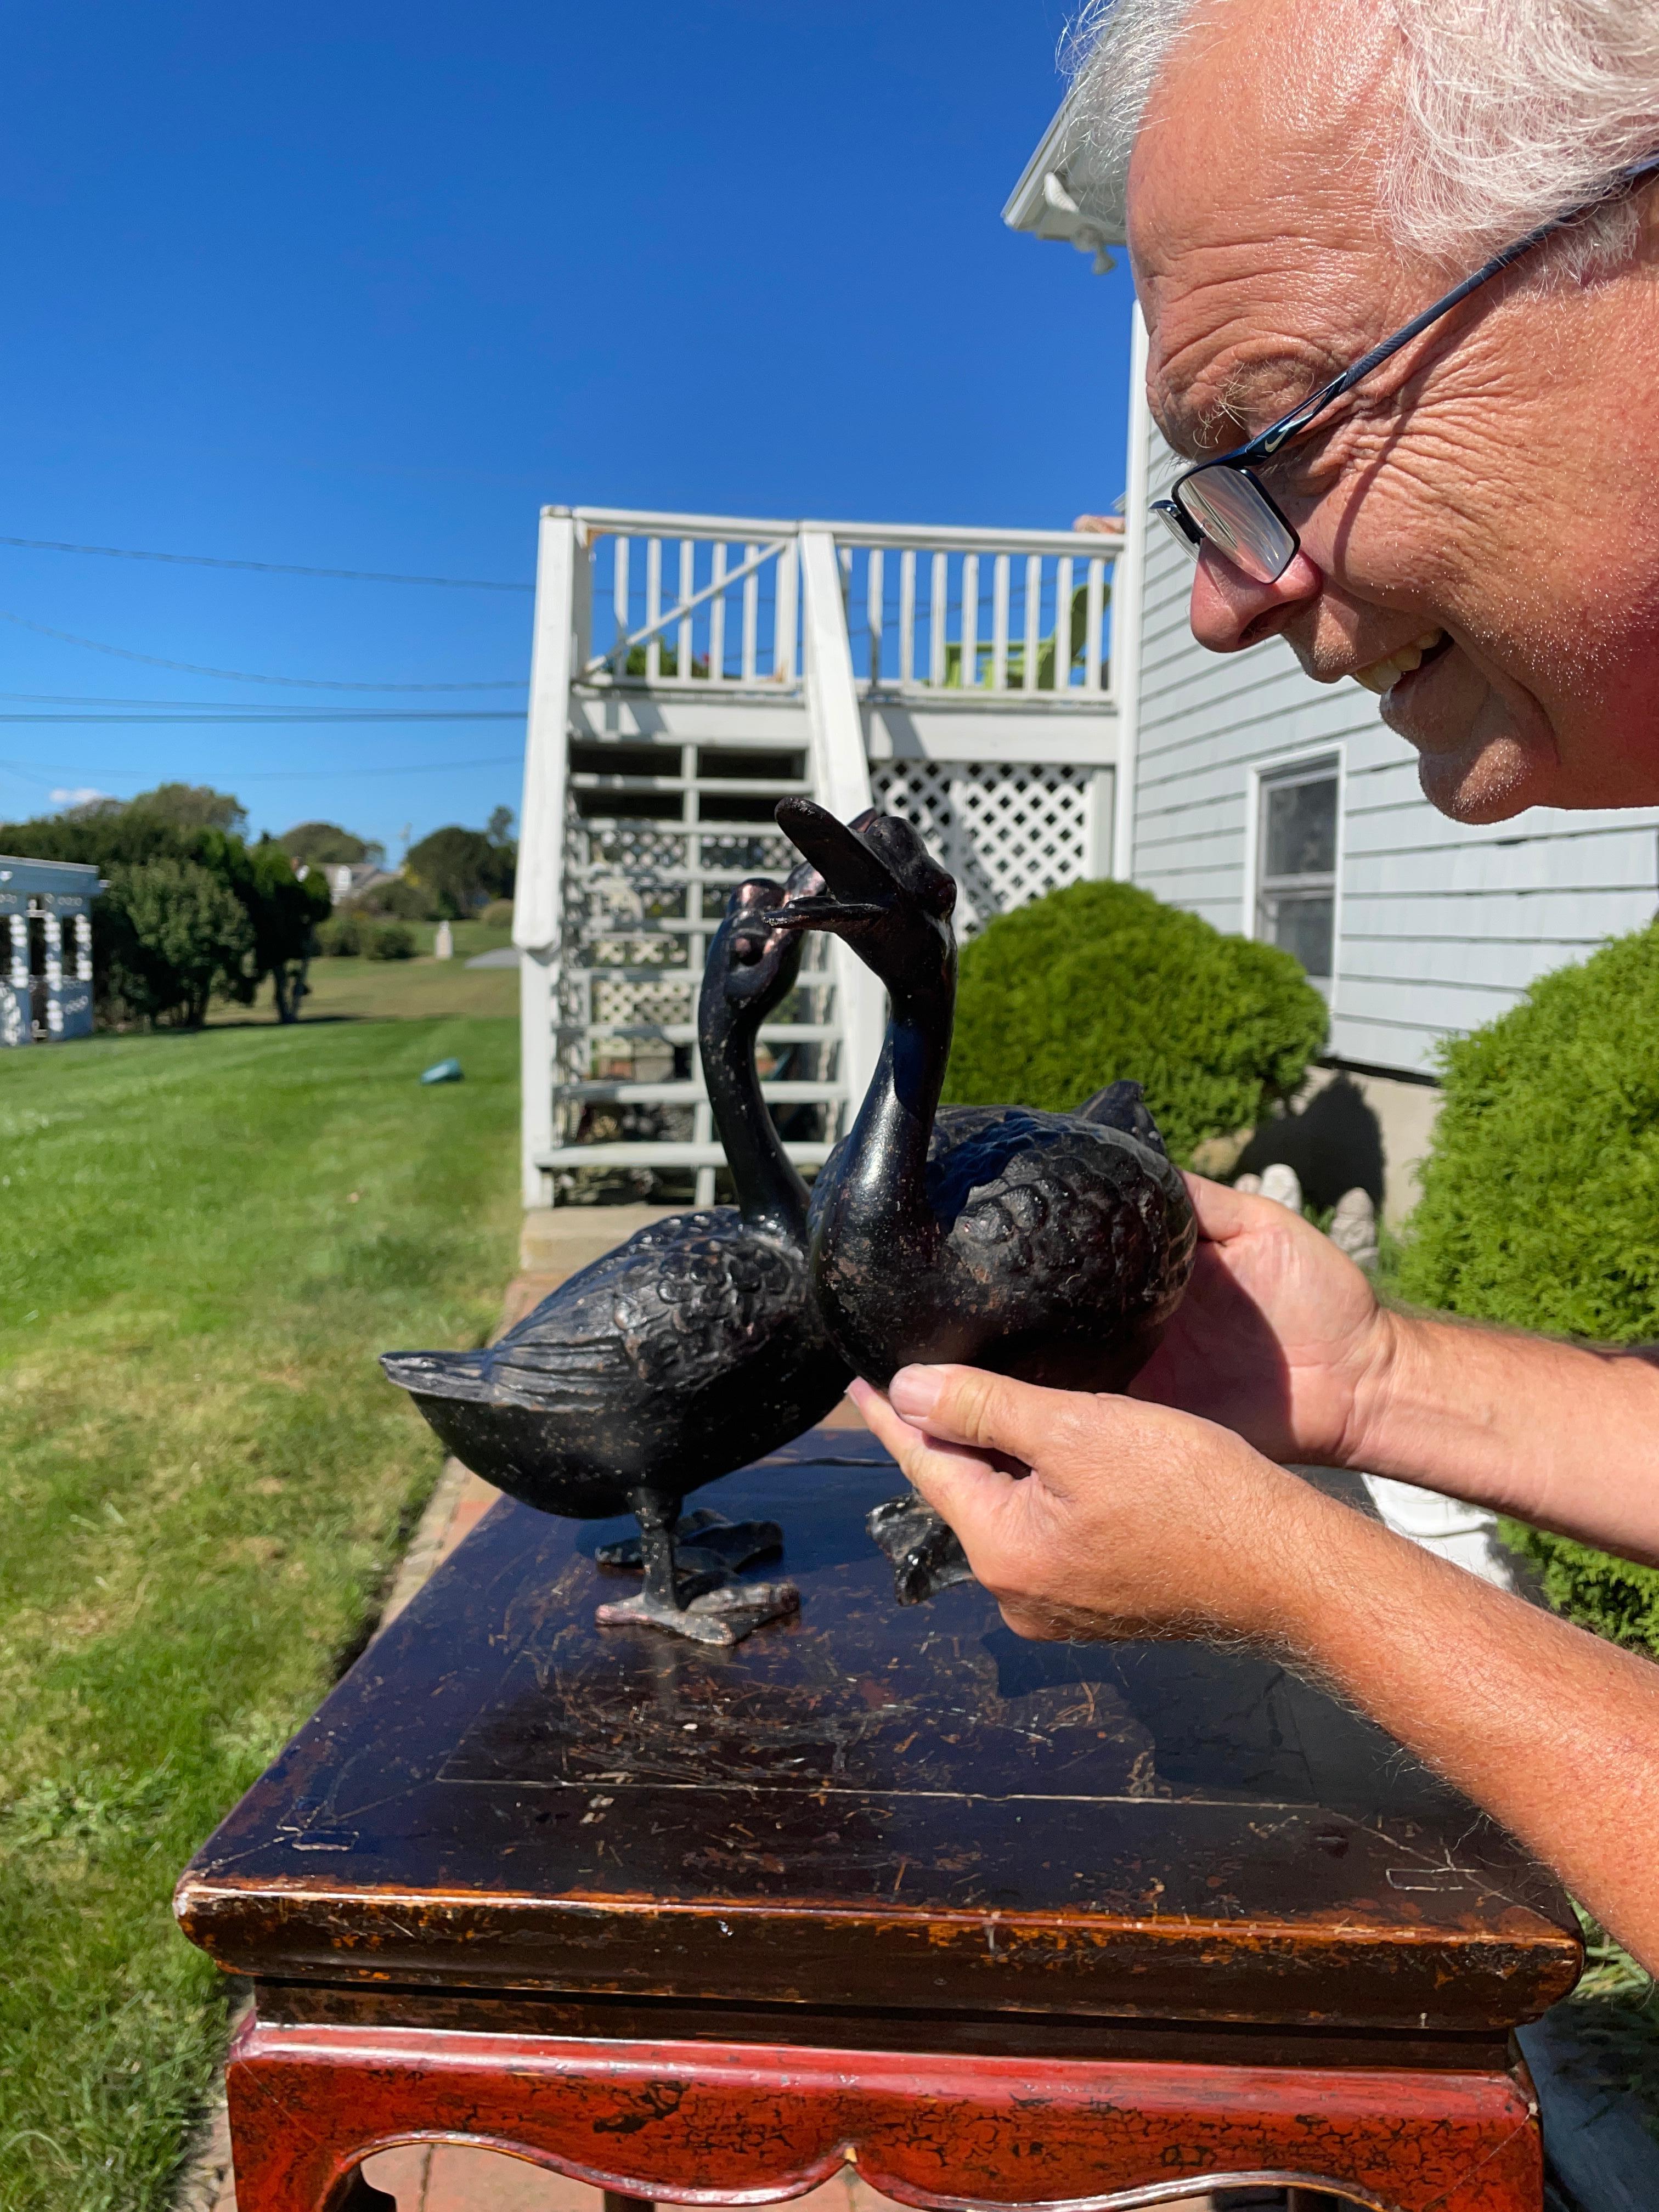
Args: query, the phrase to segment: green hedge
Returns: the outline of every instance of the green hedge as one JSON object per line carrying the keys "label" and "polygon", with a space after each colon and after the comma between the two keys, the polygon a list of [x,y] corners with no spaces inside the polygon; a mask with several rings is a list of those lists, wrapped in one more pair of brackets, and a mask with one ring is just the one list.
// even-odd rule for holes
{"label": "green hedge", "polygon": [[[1444,1051],[1445,1096],[1398,1281],[1407,1298],[1473,1317],[1618,1345],[1659,1340],[1659,931],[1650,927],[1607,945],[1585,963],[1544,976],[1511,1011]],[[1659,1652],[1659,1571],[1608,1558],[1577,1542],[1510,1524],[1504,1535],[1539,1565],[1546,1595],[1559,1610],[1620,1642]]]}
{"label": "green hedge", "polygon": [[318,950],[325,957],[358,957],[386,961],[415,957],[417,948],[414,932],[401,921],[368,918],[348,908],[338,912],[319,926],[316,933]]}
{"label": "green hedge", "polygon": [[1326,1039],[1327,1006],[1295,959],[1279,949],[1223,934],[1204,921],[1122,882],[1095,881],[1068,886],[993,921],[963,951],[956,1033],[944,1097],[955,1103],[1017,1103],[1062,1111],[1120,1076],[1139,1079],[1173,1157],[1185,1161],[1201,1140],[1255,1123],[1271,1103],[1291,1097]]}

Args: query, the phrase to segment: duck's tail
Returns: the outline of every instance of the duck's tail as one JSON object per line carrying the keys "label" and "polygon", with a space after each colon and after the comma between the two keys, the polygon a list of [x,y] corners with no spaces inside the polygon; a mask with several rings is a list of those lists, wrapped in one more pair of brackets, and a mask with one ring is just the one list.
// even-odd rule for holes
{"label": "duck's tail", "polygon": [[1125,1079],[1112,1083],[1093,1094],[1073,1111],[1076,1117],[1123,1132],[1158,1152],[1167,1154],[1164,1141],[1150,1109],[1145,1104],[1143,1086],[1138,1080]]}
{"label": "duck's tail", "polygon": [[491,1400],[495,1395],[489,1380],[488,1349],[469,1352],[390,1352],[380,1355],[382,1369],[391,1382],[418,1396],[459,1400],[476,1402]]}

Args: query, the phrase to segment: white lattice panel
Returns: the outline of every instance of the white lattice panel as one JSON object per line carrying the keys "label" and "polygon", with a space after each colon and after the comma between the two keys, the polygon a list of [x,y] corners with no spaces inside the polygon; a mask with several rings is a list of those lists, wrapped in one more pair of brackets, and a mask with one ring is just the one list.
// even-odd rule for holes
{"label": "white lattice panel", "polygon": [[800,855],[781,833],[768,831],[753,835],[712,834],[699,838],[700,866],[707,872],[729,872],[740,875],[766,875],[782,878],[798,864]]}
{"label": "white lattice panel", "polygon": [[578,956],[584,965],[594,968],[665,969],[684,968],[689,964],[687,949],[684,939],[665,936],[635,937],[615,933],[579,938],[576,941]]}
{"label": "white lattice panel", "polygon": [[604,976],[593,979],[592,1024],[599,1028],[683,1024],[694,1018],[695,1007],[691,987],[694,980],[689,973],[674,983],[645,983]]}
{"label": "white lattice panel", "polygon": [[1082,879],[1088,873],[1089,794],[1094,770],[1066,765],[906,762],[872,765],[872,789],[877,807],[909,820],[923,836],[934,856],[956,877],[961,891],[955,921],[959,936],[972,935],[987,920],[1061,885]]}
{"label": "white lattice panel", "polygon": [[686,834],[680,829],[623,823],[592,827],[573,817],[570,824],[570,847],[568,865],[579,870],[607,869],[623,873],[666,874],[684,862]]}

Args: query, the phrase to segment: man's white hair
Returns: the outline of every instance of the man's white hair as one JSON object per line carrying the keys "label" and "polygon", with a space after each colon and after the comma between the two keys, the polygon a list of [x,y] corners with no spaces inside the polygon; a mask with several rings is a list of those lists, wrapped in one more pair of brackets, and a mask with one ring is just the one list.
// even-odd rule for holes
{"label": "man's white hair", "polygon": [[[1402,110],[1385,170],[1381,215],[1395,245],[1449,270],[1469,268],[1543,222],[1595,197],[1620,167],[1659,151],[1659,6],[1655,0],[1353,0],[1353,4],[1386,6],[1402,40]],[[1091,0],[1069,35],[1080,118],[1096,155],[1120,169],[1125,165],[1150,94],[1170,52],[1194,20],[1237,0]],[[1552,259],[1581,270],[1624,258],[1640,236],[1638,210],[1627,200],[1613,203],[1571,232]]]}

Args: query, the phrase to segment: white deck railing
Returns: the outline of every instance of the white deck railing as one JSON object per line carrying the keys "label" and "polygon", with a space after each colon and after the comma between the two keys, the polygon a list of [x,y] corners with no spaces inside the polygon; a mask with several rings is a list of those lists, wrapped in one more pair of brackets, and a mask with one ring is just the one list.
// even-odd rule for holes
{"label": "white deck railing", "polygon": [[1097,701],[1109,695],[1109,579],[1116,549],[1110,541],[1066,533],[982,531],[836,526],[855,663],[866,688],[874,691],[1061,694]]}
{"label": "white deck railing", "polygon": [[1111,538],[1068,532],[801,522],[586,508],[574,512],[586,569],[578,602],[577,680],[586,684],[690,689],[794,685],[802,666],[801,610],[795,549],[807,532],[827,534],[837,548],[854,675],[862,694],[1021,694],[1097,702],[1110,696],[1110,577],[1119,547]]}

